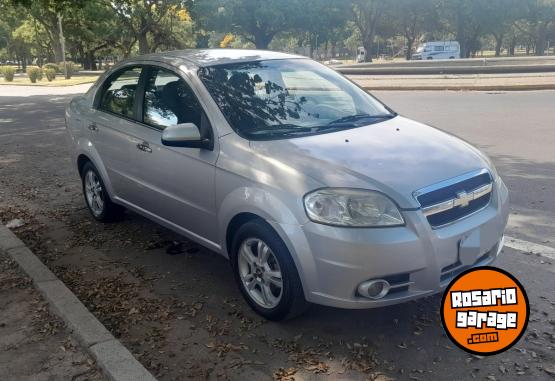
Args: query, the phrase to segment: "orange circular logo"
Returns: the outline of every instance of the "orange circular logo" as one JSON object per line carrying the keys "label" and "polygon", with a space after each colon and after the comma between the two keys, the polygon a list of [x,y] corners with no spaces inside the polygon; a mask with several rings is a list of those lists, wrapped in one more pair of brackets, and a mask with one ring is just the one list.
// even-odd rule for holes
{"label": "orange circular logo", "polygon": [[507,350],[519,340],[526,330],[529,318],[529,302],[524,288],[516,278],[504,270],[492,267],[481,267],[465,271],[459,275],[449,284],[443,296],[441,307],[441,315],[444,328],[450,339],[462,349],[475,355],[493,355]]}

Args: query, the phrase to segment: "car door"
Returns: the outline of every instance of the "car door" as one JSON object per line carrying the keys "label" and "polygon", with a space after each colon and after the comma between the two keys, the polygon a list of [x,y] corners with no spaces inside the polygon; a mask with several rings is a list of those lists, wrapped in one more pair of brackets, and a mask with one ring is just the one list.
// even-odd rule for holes
{"label": "car door", "polygon": [[215,165],[218,154],[217,150],[164,146],[161,142],[162,132],[167,126],[184,123],[193,123],[200,128],[202,136],[214,140],[212,128],[200,102],[187,82],[176,73],[166,68],[150,66],[144,76],[144,92],[140,94],[140,117],[141,127],[132,143],[141,154],[137,162],[141,170],[138,174],[138,180],[143,188],[145,197],[141,207],[147,211],[195,236],[211,243],[217,241],[215,202]]}
{"label": "car door", "polygon": [[136,119],[137,97],[142,70],[142,66],[129,66],[117,71],[106,80],[96,96],[92,114],[87,122],[91,140],[105,169],[112,188],[114,197],[132,204],[140,204],[142,199],[137,181],[139,170],[135,158],[138,154],[135,144],[134,135],[137,129]]}

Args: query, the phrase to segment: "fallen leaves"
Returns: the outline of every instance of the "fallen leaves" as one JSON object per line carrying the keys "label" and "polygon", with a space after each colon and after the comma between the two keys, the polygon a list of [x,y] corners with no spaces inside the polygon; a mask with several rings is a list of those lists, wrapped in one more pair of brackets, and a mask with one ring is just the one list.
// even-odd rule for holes
{"label": "fallen leaves", "polygon": [[114,335],[119,336],[129,331],[130,328],[143,321],[158,322],[168,321],[174,317],[174,313],[169,304],[162,299],[158,298],[145,297],[139,284],[123,280],[121,277],[107,276],[89,279],[83,270],[72,270],[59,267],[55,270],[61,278],[88,308],[94,314],[103,322]]}

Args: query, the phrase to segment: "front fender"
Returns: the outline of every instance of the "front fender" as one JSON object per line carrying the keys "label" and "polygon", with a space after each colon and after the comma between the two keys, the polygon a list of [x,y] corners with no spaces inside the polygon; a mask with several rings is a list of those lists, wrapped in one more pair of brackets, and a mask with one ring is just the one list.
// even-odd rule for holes
{"label": "front fender", "polygon": [[[226,243],[227,228],[234,217],[242,213],[248,213],[256,215],[268,222],[284,242],[288,249],[300,276],[306,298],[314,286],[309,280],[317,279],[315,273],[316,266],[303,230],[303,225],[309,221],[303,208],[300,212],[292,210],[282,200],[282,196],[275,195],[271,191],[256,187],[243,187],[235,190],[227,195],[223,200],[220,207],[218,216],[221,247],[221,253],[228,258],[230,257]],[[297,204],[292,204],[302,208],[302,200]]]}
{"label": "front fender", "polygon": [[[299,226],[307,222],[307,218],[305,214],[298,211],[293,211],[286,203],[282,201],[282,196],[275,195],[269,190],[255,186],[245,186],[234,190],[226,195],[221,202],[218,213],[219,231],[224,255],[229,256],[225,243],[226,239],[227,228],[234,217],[242,213],[248,213],[256,215],[265,220],[273,226],[278,225],[292,225]],[[283,240],[282,232],[278,232]],[[303,200],[299,200],[299,205],[302,201]]]}

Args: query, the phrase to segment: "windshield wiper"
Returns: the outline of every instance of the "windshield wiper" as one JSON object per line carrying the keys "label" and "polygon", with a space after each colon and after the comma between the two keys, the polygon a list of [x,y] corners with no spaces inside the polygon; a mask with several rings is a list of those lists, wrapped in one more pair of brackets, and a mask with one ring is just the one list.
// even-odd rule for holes
{"label": "windshield wiper", "polygon": [[288,125],[284,124],[280,125],[274,127],[249,131],[245,131],[252,135],[259,136],[271,136],[282,135],[286,136],[291,134],[302,133],[308,133],[312,132],[313,127],[300,127],[296,125],[292,124]]}
{"label": "windshield wiper", "polygon": [[356,115],[352,115],[340,118],[329,123],[328,126],[346,123],[353,122],[364,119],[390,119],[396,116],[395,114],[372,115],[370,114],[354,114]]}

